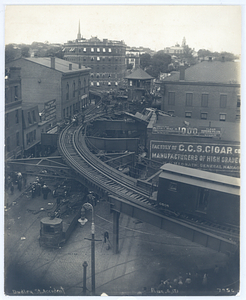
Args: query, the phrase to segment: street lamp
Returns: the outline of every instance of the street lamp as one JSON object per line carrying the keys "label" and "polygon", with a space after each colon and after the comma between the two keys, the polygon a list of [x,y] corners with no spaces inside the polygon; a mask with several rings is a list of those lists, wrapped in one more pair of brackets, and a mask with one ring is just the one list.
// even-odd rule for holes
{"label": "street lamp", "polygon": [[94,210],[93,206],[89,203],[88,202],[83,204],[83,207],[87,210],[91,209],[92,211],[92,217],[91,232],[92,236],[91,241],[91,264],[92,282],[92,295],[95,295],[95,235],[94,237],[95,233],[94,214]]}

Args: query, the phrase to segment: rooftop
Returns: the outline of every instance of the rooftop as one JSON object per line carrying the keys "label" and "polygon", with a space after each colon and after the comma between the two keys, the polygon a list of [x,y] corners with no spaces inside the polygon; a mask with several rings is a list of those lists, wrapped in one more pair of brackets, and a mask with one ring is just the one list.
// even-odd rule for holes
{"label": "rooftop", "polygon": [[[55,61],[55,70],[56,70],[63,73],[69,73],[73,72],[86,70],[90,70],[91,69],[83,66],[82,65],[80,69],[78,64],[55,57],[54,59]],[[51,57],[33,57],[31,58],[24,58],[24,59],[41,65],[47,67],[51,68]],[[72,67],[70,70],[69,65],[72,65]]]}
{"label": "rooftop", "polygon": [[127,79],[138,79],[143,80],[152,79],[154,78],[150,76],[150,75],[140,68],[139,68],[133,72],[129,75],[124,78]]}
{"label": "rooftop", "polygon": [[[192,82],[211,82],[216,83],[233,84],[241,82],[240,77],[240,68],[241,66],[239,62],[234,62],[230,61],[230,62],[224,61],[226,62],[216,61],[204,61],[202,62],[190,67],[185,70],[185,82],[189,81]],[[179,81],[179,72],[175,72],[170,75],[163,80],[165,81]]]}

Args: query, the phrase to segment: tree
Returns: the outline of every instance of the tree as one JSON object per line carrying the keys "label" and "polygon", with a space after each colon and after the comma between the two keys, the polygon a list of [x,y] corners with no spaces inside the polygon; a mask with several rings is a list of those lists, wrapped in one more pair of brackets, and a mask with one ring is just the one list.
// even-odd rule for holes
{"label": "tree", "polygon": [[162,73],[168,72],[168,66],[171,62],[171,56],[165,53],[164,50],[161,50],[154,54],[151,60],[151,64],[147,69],[146,71],[152,76],[156,78],[158,78],[161,72]]}
{"label": "tree", "polygon": [[30,57],[29,51],[29,47],[27,46],[23,46],[21,49],[21,56],[24,57]]}
{"label": "tree", "polygon": [[7,45],[6,44],[5,51],[5,63],[7,63],[15,59],[16,57],[16,52],[13,45],[11,44]]}
{"label": "tree", "polygon": [[151,61],[151,57],[149,53],[145,53],[141,55],[140,56],[140,65],[143,70],[148,67],[150,66]]}

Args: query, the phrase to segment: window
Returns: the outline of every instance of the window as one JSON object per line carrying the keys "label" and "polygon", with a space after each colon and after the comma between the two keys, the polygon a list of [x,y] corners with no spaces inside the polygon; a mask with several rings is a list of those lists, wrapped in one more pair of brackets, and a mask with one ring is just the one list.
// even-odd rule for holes
{"label": "window", "polygon": [[69,85],[67,82],[66,89],[66,100],[69,100]]}
{"label": "window", "polygon": [[36,138],[36,130],[34,130],[33,133],[33,139],[35,142]]}
{"label": "window", "polygon": [[103,48],[103,52],[106,52],[106,50],[107,49]]}
{"label": "window", "polygon": [[83,61],[86,61],[86,57],[85,58],[84,56]]}
{"label": "window", "polygon": [[36,119],[35,110],[32,111],[33,122],[36,122]]}
{"label": "window", "polygon": [[83,48],[83,52],[86,52],[86,48]]}
{"label": "window", "polygon": [[94,61],[94,57],[91,57],[91,61]]}
{"label": "window", "polygon": [[204,107],[208,107],[208,94],[202,94],[201,102],[201,106]]}
{"label": "window", "polygon": [[240,115],[236,115],[236,120],[240,120]]}
{"label": "window", "polygon": [[100,52],[100,48],[97,48],[97,52]]}
{"label": "window", "polygon": [[94,52],[94,48],[91,48],[91,52]]}
{"label": "window", "polygon": [[241,104],[240,95],[238,95],[237,98],[237,108],[240,108]]}
{"label": "window", "polygon": [[108,51],[109,52],[111,53],[111,48],[109,48]]}
{"label": "window", "polygon": [[69,112],[69,108],[67,106],[66,110],[66,114],[68,118]]}
{"label": "window", "polygon": [[168,92],[168,105],[175,105],[175,92]]}
{"label": "window", "polygon": [[169,185],[168,190],[171,191],[176,192],[177,190],[177,182],[169,182]]}
{"label": "window", "polygon": [[132,80],[130,80],[129,83],[130,86],[132,86]]}
{"label": "window", "polygon": [[31,115],[30,111],[29,113],[28,111],[28,123],[31,124],[32,124]]}
{"label": "window", "polygon": [[191,118],[192,114],[192,112],[185,112],[185,118]]}
{"label": "window", "polygon": [[63,118],[65,118],[65,107],[63,110]]}
{"label": "window", "polygon": [[7,148],[7,152],[10,152],[10,137],[7,137],[6,148]]}
{"label": "window", "polygon": [[20,111],[16,110],[16,123],[19,123],[19,112]]}
{"label": "window", "polygon": [[192,106],[193,94],[194,93],[186,93],[186,106]]}
{"label": "window", "polygon": [[9,113],[7,113],[5,117],[5,124],[6,128],[9,128]]}
{"label": "window", "polygon": [[15,97],[15,101],[19,100],[18,99],[18,86],[15,86],[14,89]]}
{"label": "window", "polygon": [[97,61],[100,61],[100,57],[97,57]]}
{"label": "window", "polygon": [[220,95],[220,108],[226,108],[227,102],[227,95]]}
{"label": "window", "polygon": [[222,121],[226,121],[226,114],[220,114],[220,116],[219,120]]}
{"label": "window", "polygon": [[20,144],[19,136],[19,132],[17,132],[16,135],[16,146],[19,146]]}
{"label": "window", "polygon": [[207,113],[201,113],[201,119],[207,120]]}
{"label": "window", "polygon": [[73,82],[73,97],[75,97],[75,91],[76,85],[75,87],[75,82]]}
{"label": "window", "polygon": [[79,78],[78,87],[78,94],[80,97],[81,90],[80,92],[81,86],[81,82]]}

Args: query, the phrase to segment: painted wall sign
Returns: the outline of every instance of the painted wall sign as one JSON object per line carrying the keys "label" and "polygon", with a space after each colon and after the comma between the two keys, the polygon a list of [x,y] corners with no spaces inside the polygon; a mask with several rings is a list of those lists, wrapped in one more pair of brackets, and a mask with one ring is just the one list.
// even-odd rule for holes
{"label": "painted wall sign", "polygon": [[49,101],[44,104],[44,120],[46,121],[56,118],[56,99]]}
{"label": "painted wall sign", "polygon": [[196,127],[176,126],[169,126],[167,125],[163,126],[153,126],[152,134],[162,134],[181,135],[201,136],[206,137],[220,137],[221,135],[221,128],[217,127],[208,127],[202,126]]}
{"label": "painted wall sign", "polygon": [[206,143],[175,142],[165,141],[160,141],[150,140],[150,154],[152,159],[184,166],[197,168],[207,170],[222,170],[240,172],[240,149],[239,145],[224,144]]}

